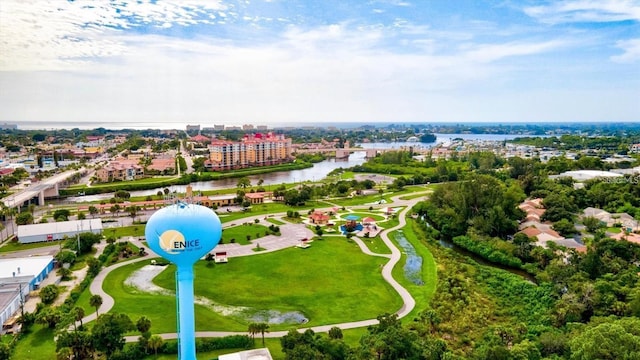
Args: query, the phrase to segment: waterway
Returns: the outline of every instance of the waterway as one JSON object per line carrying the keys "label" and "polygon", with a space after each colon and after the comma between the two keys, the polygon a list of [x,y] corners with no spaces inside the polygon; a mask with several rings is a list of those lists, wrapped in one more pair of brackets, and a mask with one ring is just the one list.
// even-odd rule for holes
{"label": "waterway", "polygon": [[[346,159],[328,159],[318,163],[315,163],[313,167],[299,170],[284,171],[248,176],[252,184],[256,185],[261,178],[263,181],[263,185],[268,191],[281,184],[292,183],[300,183],[309,181],[313,182],[321,180],[327,176],[331,171],[341,168],[348,168],[356,165],[360,165],[366,161],[364,152],[355,152]],[[194,182],[190,184],[195,191],[219,190],[237,187],[238,178],[229,178],[210,181]],[[65,198],[66,202],[85,202],[92,201],[107,200],[113,197],[113,193],[100,194]],[[154,195],[165,188],[157,188],[155,189],[143,190],[130,192],[131,196],[143,196]],[[175,185],[166,187],[172,192],[185,193],[187,185]]]}
{"label": "waterway", "polygon": [[[281,184],[323,180],[332,170],[340,168],[348,168],[356,165],[360,165],[366,161],[364,152],[354,152],[346,159],[330,159],[317,163],[313,167],[299,170],[285,171],[249,176],[250,181],[254,186],[262,178],[263,186],[268,190]],[[514,139],[520,135],[492,134],[436,134],[436,141],[432,143],[402,142],[376,142],[355,144],[365,149],[402,149],[411,146],[415,148],[429,148],[441,143],[445,144],[449,143],[454,139],[459,138],[469,141],[473,140],[482,141],[501,141]],[[196,182],[190,184],[194,191],[205,191],[235,188],[238,180],[234,178],[228,178],[214,181]],[[65,198],[65,202],[83,202],[107,200],[113,197],[113,193],[100,194]],[[143,196],[154,195],[165,188],[156,188],[147,190],[131,191],[131,196]],[[170,192],[186,193],[186,185],[174,185],[167,187]]]}
{"label": "waterway", "polygon": [[385,149],[404,149],[410,146],[420,149],[420,148],[427,149],[435,146],[439,144],[448,145],[455,139],[462,139],[466,141],[480,141],[484,142],[489,141],[508,141],[516,138],[525,136],[526,135],[504,134],[447,134],[435,133],[436,139],[434,143],[406,142],[381,142],[357,143],[356,145],[364,148]]}

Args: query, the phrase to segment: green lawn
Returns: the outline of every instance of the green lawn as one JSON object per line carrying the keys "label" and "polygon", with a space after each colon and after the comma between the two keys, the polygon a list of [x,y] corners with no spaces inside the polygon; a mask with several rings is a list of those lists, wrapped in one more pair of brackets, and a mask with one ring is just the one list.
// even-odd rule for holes
{"label": "green lawn", "polygon": [[87,286],[78,299],[75,304],[75,306],[83,308],[85,312],[87,315],[92,313],[95,312],[95,308],[91,306],[90,305],[89,300],[92,295],[89,290],[89,286]]}
{"label": "green lawn", "polygon": [[377,222],[384,221],[385,217],[379,213],[365,212],[354,212],[352,213],[344,213],[340,214],[340,216],[343,220],[346,216],[354,215],[359,216],[361,220],[366,217],[370,217],[374,219]]}
{"label": "green lawn", "polygon": [[279,225],[277,226],[283,225],[286,223],[284,222],[274,218],[269,217],[266,221],[267,221],[275,225]]}
{"label": "green lawn", "polygon": [[612,233],[617,234],[621,232],[623,230],[619,227],[610,227],[606,228],[606,231]]}
{"label": "green lawn", "polygon": [[[352,198],[344,197],[346,198],[338,198],[326,200],[339,206],[354,206],[371,204],[381,199],[381,196],[378,194],[372,194],[370,195],[356,196]],[[390,202],[389,198],[382,197],[388,202]]]}
{"label": "green lawn", "polygon": [[391,251],[382,240],[380,236],[375,236],[377,237],[368,238],[360,237],[360,238],[367,246],[372,252],[380,254],[391,254]]}
{"label": "green lawn", "polygon": [[22,244],[16,241],[11,241],[7,242],[2,246],[0,248],[0,253],[3,253],[15,251],[25,250],[44,247],[56,245],[59,246],[61,242],[64,242],[64,240],[60,240],[58,241],[54,241],[42,242]]}
{"label": "green lawn", "polygon": [[[250,244],[250,240],[254,240],[269,235],[270,231],[266,226],[258,224],[252,223],[247,223],[223,229],[222,234],[221,243],[230,243],[233,238],[235,240],[232,242],[238,243],[244,245]],[[247,236],[251,236],[248,241]]]}
{"label": "green lawn", "polygon": [[[301,311],[311,321],[303,326],[312,326],[373,318],[382,313],[396,311],[401,305],[401,299],[381,277],[380,267],[385,260],[364,255],[356,245],[343,239],[316,241],[305,251],[295,248],[254,256],[232,258],[229,263],[208,268],[205,261],[196,264],[196,294],[204,296],[220,304],[234,306],[245,306],[258,310]],[[107,290],[117,300],[113,312],[126,312],[133,320],[145,315],[151,319],[154,333],[175,331],[175,297],[139,293],[123,284],[130,273],[148,263],[144,261],[114,270],[106,279],[105,283],[110,284]],[[244,319],[222,316],[196,304],[196,330],[216,330],[245,331],[249,322]],[[174,272],[172,266],[154,279],[155,283],[168,289],[175,289]],[[274,325],[271,330],[288,330],[292,325]]]}
{"label": "green lawn", "polygon": [[418,194],[416,194],[408,195],[400,197],[401,200],[410,200],[418,198],[422,198],[426,199],[432,192],[432,191],[427,192],[429,193],[425,192]]}
{"label": "green lawn", "polygon": [[[176,317],[175,313],[176,305],[175,296],[142,293],[124,284],[124,282],[132,272],[148,264],[150,261],[141,261],[116,269],[105,278],[105,290],[115,298],[115,304],[111,312],[127,313],[134,322],[142,316],[148,317],[152,323],[151,332],[156,333],[176,332]],[[212,312],[200,305],[195,305],[197,330],[223,329],[233,331],[246,331],[247,324],[239,322],[234,319],[222,316]],[[174,275],[173,269],[167,269],[164,273],[173,279]],[[174,291],[175,287],[170,287]]]}
{"label": "green lawn", "polygon": [[54,340],[54,330],[35,324],[31,327],[31,332],[28,334],[23,336],[17,343],[11,357],[12,359],[47,360],[55,359],[56,347]]}
{"label": "green lawn", "polygon": [[[304,326],[312,326],[373,318],[382,313],[396,311],[401,305],[401,299],[383,279],[380,273],[380,266],[387,260],[363,255],[358,246],[343,239],[334,238],[330,240],[315,241],[310,248],[303,251],[297,248],[291,248],[276,252],[254,256],[233,258],[225,265],[208,268],[203,261],[195,265],[197,282],[195,286],[196,292],[220,304],[248,307],[261,310],[302,311],[310,321]],[[164,288],[174,288],[174,274],[165,271],[153,281]],[[290,329],[292,325],[284,326],[273,325],[272,328]]]}
{"label": "green lawn", "polygon": [[[155,177],[132,180],[124,182],[101,183],[92,184],[91,187],[93,188],[110,187],[120,185],[149,184],[153,184],[157,183],[159,186],[172,180],[177,178],[177,176],[163,176],[161,177]],[[79,185],[73,185],[68,188],[71,190],[81,190],[88,187],[84,184]]]}
{"label": "green lawn", "polygon": [[129,226],[108,228],[103,229],[103,235],[106,237],[113,237],[117,239],[122,237],[126,237],[130,236],[135,237],[140,237],[145,235],[145,224],[139,224],[137,225],[133,225]]}
{"label": "green lawn", "polygon": [[227,213],[224,207],[217,210],[216,211],[219,215],[221,222],[225,223],[239,220],[246,217],[260,215],[267,215],[279,213],[285,213],[289,210],[297,211],[301,214],[305,214],[312,206],[293,207],[282,203],[265,203],[263,204],[253,205],[246,211]]}

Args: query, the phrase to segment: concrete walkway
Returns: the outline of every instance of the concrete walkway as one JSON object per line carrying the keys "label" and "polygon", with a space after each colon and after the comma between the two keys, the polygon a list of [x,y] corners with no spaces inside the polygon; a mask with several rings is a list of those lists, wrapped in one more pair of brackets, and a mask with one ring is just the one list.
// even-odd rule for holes
{"label": "concrete walkway", "polygon": [[[405,226],[406,222],[405,217],[413,205],[422,200],[418,198],[410,200],[400,200],[398,195],[391,203],[382,205],[378,207],[405,207],[398,215],[399,219],[399,224],[380,233],[381,238],[391,251],[391,254],[379,254],[371,252],[361,239],[353,238],[363,252],[368,255],[389,258],[388,262],[382,267],[382,276],[398,293],[403,301],[403,305],[396,313],[400,319],[409,314],[415,307],[415,300],[408,291],[393,278],[392,273],[393,268],[401,260],[401,252],[388,237],[389,233]],[[256,255],[295,246],[301,238],[311,238],[314,233],[302,225],[287,223],[280,218],[286,214],[278,214],[274,216],[286,224],[280,226],[282,236],[274,236],[270,235],[253,241],[251,245],[229,244],[222,244],[216,247],[215,251],[226,251],[229,257]],[[90,293],[99,295],[103,298],[103,302],[99,309],[99,313],[107,313],[114,305],[114,299],[103,290],[103,284],[106,277],[110,272],[120,267],[136,262],[148,260],[158,256],[145,246],[150,255],[145,257],[134,259],[113,265],[102,270],[90,285]],[[349,329],[370,326],[378,323],[377,318],[359,321],[325,325],[308,328],[301,328],[297,331],[303,331],[310,329],[316,332],[326,332],[333,327],[337,327],[341,329]],[[245,335],[249,332],[201,331],[196,333],[196,337],[221,337],[231,335]],[[255,218],[264,224],[264,215],[244,218],[238,221],[244,223],[253,223]],[[265,337],[277,338],[286,335],[287,331],[265,333]],[[177,333],[159,334],[163,339],[177,339]],[[83,319],[85,323],[96,319],[96,313],[92,313]],[[127,342],[136,342],[139,336],[129,336],[125,338]],[[253,251],[255,247],[254,242],[258,243],[265,250],[257,252]],[[368,209],[370,205],[349,207],[353,209]],[[140,241],[131,239],[137,246],[144,246]],[[231,226],[235,224],[227,224]]]}

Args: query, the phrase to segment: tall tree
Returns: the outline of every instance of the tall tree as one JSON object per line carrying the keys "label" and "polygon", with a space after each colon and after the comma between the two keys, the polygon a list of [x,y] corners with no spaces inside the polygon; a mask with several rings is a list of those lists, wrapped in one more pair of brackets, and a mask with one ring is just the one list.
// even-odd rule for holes
{"label": "tall tree", "polygon": [[94,307],[96,310],[96,315],[98,318],[99,314],[98,311],[103,302],[103,299],[100,295],[96,294],[95,294],[90,297],[89,302],[90,306]]}
{"label": "tall tree", "polygon": [[74,317],[74,328],[76,322],[80,322],[80,328],[84,327],[83,326],[82,318],[83,319],[85,315],[85,312],[83,308],[81,307],[76,306],[73,310],[72,313]]}
{"label": "tall tree", "polygon": [[148,348],[152,350],[153,350],[155,355],[157,356],[158,349],[162,347],[164,340],[158,335],[152,335],[149,339],[147,343]]}
{"label": "tall tree", "polygon": [[92,205],[90,206],[89,206],[88,210],[91,216],[94,217],[99,212],[97,207]]}
{"label": "tall tree", "polygon": [[71,332],[63,331],[58,334],[56,341],[56,347],[58,354],[66,354],[65,349],[70,349],[73,355],[72,359],[92,359],[95,348],[94,348],[91,334],[87,331],[75,331]]}
{"label": "tall tree", "polygon": [[246,189],[246,188],[251,186],[251,182],[249,178],[246,176],[244,176],[238,179],[237,186],[239,188]]}
{"label": "tall tree", "polygon": [[137,320],[136,324],[136,328],[142,335],[144,337],[148,338],[149,333],[151,326],[151,321],[147,318],[144,315]]}
{"label": "tall tree", "polygon": [[136,329],[130,318],[126,314],[114,313],[106,313],[99,317],[91,331],[93,343],[96,349],[105,353],[108,359],[116,350],[122,350],[126,341],[123,336],[126,332]]}
{"label": "tall tree", "polygon": [[600,359],[604,360],[625,359],[640,359],[640,319],[634,318],[626,318],[616,320],[591,327],[581,333],[570,341],[571,353],[571,360],[577,360]]}
{"label": "tall tree", "polygon": [[262,338],[262,342],[263,348],[265,345],[265,332],[268,332],[269,326],[268,324],[263,322],[264,323],[258,323],[256,327],[256,330],[261,334]]}

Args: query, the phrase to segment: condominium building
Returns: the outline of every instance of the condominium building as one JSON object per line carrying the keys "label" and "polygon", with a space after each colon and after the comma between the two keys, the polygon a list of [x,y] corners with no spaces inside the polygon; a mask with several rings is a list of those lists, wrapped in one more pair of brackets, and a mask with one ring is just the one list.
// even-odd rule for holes
{"label": "condominium building", "polygon": [[213,171],[218,171],[236,169],[249,167],[271,165],[292,161],[291,150],[291,139],[283,136],[270,133],[264,134],[259,133],[254,135],[247,135],[240,141],[230,141],[214,139],[209,146],[210,157],[209,161],[205,162],[205,166]]}
{"label": "condominium building", "polygon": [[138,179],[144,177],[144,167],[130,161],[114,161],[96,171],[96,177],[99,182],[103,182],[124,181]]}

